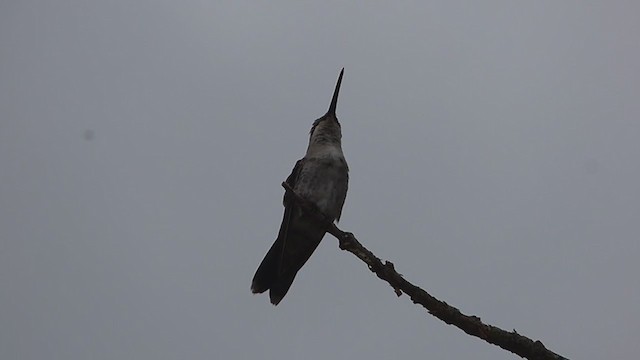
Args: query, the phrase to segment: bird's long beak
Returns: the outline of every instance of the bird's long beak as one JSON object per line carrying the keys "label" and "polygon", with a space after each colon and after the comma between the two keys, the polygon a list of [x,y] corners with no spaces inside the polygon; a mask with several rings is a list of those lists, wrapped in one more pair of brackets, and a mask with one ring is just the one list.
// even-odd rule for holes
{"label": "bird's long beak", "polygon": [[324,116],[328,116],[330,115],[334,117],[335,117],[336,110],[338,97],[342,79],[344,71],[343,67],[339,75],[337,82],[329,108],[327,114]]}

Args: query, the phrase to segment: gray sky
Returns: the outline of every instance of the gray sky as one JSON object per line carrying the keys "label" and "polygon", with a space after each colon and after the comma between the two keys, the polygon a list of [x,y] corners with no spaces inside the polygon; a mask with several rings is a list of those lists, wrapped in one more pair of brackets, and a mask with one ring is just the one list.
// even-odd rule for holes
{"label": "gray sky", "polygon": [[0,4],[0,357],[4,359],[315,359],[348,358],[511,359],[515,356],[443,324],[377,279],[355,257],[338,249],[334,238],[326,237],[278,308],[269,304],[268,297],[249,294],[250,279],[277,233],[282,214],[280,183],[305,151],[310,123],[325,112],[340,68],[346,67],[338,110],[352,181],[340,224],[379,256],[394,262],[398,271],[439,298],[487,322],[543,341],[550,349],[572,358],[634,358],[640,350],[640,241],[640,47],[637,3],[617,1],[454,2],[447,1],[410,4],[265,2],[253,5],[215,1],[7,1]]}

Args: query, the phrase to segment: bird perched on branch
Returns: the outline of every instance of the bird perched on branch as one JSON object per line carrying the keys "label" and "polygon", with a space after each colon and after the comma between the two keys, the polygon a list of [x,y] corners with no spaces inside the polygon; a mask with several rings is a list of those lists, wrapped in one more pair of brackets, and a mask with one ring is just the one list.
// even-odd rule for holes
{"label": "bird perched on branch", "polygon": [[[336,107],[344,69],[341,70],[327,114],[314,121],[310,133],[309,143],[305,156],[296,163],[286,182],[298,195],[314,203],[321,212],[332,221],[339,220],[346,196],[348,185],[348,167],[341,148],[341,127],[336,116]],[[291,197],[285,193],[283,202],[285,209],[281,226],[277,238],[260,264],[254,276],[251,287],[252,293],[262,293],[269,290],[271,304],[277,305],[287,293],[292,284],[297,273],[310,257],[319,244],[326,232],[325,225],[315,220],[312,215],[304,213]]]}

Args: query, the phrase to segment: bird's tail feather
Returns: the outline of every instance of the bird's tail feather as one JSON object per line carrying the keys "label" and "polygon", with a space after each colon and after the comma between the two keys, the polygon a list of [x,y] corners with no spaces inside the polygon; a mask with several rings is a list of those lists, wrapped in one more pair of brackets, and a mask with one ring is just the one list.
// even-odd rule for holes
{"label": "bird's tail feather", "polygon": [[253,279],[251,289],[253,293],[262,293],[269,289],[270,299],[272,304],[277,305],[287,293],[293,282],[297,273],[308,260],[319,244],[325,233],[324,227],[309,222],[304,223],[297,223],[292,226],[286,228],[286,231],[281,230],[278,237],[266,255],[256,272]]}
{"label": "bird's tail feather", "polygon": [[284,297],[288,291],[292,284],[295,278],[297,271],[279,277],[274,281],[270,288],[269,294],[271,303],[274,305],[278,305],[279,303]]}
{"label": "bird's tail feather", "polygon": [[279,260],[282,252],[282,242],[277,239],[272,246],[262,261],[257,270],[252,281],[251,290],[254,293],[262,293],[269,289],[277,278]]}

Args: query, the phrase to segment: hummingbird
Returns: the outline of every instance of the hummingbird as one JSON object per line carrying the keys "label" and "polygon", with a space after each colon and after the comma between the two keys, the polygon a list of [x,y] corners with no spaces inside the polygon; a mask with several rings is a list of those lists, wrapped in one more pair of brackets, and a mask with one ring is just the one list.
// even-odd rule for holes
{"label": "hummingbird", "polygon": [[[328,111],[321,117],[314,121],[310,131],[309,143],[304,157],[297,161],[286,182],[298,195],[312,202],[331,221],[339,220],[346,197],[348,185],[348,166],[344,157],[341,145],[341,126],[336,116],[336,107],[344,70],[344,67],[339,75]],[[270,302],[277,306],[289,290],[298,272],[307,261],[320,243],[326,232],[325,226],[311,215],[304,212],[291,196],[285,193],[283,203],[285,210],[278,236],[259,266],[252,280],[251,291],[255,293],[262,293],[269,290]]]}

